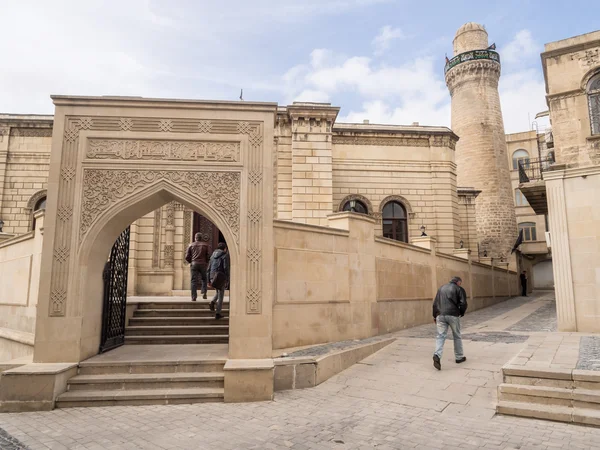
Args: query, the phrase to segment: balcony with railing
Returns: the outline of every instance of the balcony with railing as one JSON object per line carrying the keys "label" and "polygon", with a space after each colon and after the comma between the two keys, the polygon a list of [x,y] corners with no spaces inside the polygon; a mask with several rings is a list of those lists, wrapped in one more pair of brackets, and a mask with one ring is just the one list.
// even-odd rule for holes
{"label": "balcony with railing", "polygon": [[554,161],[554,155],[550,151],[547,156],[542,158],[529,158],[518,160],[519,182],[519,188],[536,214],[547,214],[548,210],[545,183],[543,180],[543,173],[549,170]]}

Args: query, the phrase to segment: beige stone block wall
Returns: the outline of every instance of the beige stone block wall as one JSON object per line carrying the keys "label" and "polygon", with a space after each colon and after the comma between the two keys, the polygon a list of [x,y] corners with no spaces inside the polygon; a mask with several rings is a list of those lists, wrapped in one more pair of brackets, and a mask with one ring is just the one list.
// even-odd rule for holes
{"label": "beige stone block wall", "polygon": [[427,147],[333,144],[333,202],[335,210],[339,211],[348,196],[358,194],[366,199],[376,218],[376,235],[382,235],[381,212],[386,203],[391,200],[398,200],[405,206],[408,216],[409,240],[421,234],[420,226],[425,225],[427,234],[436,238],[441,248],[449,252],[458,246],[460,231],[460,214],[456,189],[456,169],[453,163],[453,150],[446,147]]}
{"label": "beige stone block wall", "polygon": [[276,206],[277,218],[281,220],[292,220],[292,139],[291,126],[286,115],[279,114],[278,121],[275,132],[277,137],[276,146],[276,193]]}
{"label": "beige stone block wall", "polygon": [[273,348],[278,349],[373,336],[429,322],[432,314],[431,303],[437,289],[455,275],[462,276],[470,299],[470,311],[487,306],[517,293],[517,273],[470,262],[464,259],[375,236],[375,220],[359,214],[339,213],[328,217],[332,228],[277,222],[274,228],[276,255],[276,294],[273,309]]}
{"label": "beige stone block wall", "polygon": [[0,361],[5,361],[33,354],[33,350],[40,271],[41,252],[43,239],[44,211],[39,211],[36,215],[37,226],[35,232],[30,232],[0,244]]}
{"label": "beige stone block wall", "polygon": [[557,163],[582,166],[600,164],[599,147],[599,139],[592,139],[586,89],[588,79],[600,69],[600,30],[590,33],[551,43],[546,44],[542,59],[546,82],[547,98],[550,108],[550,115],[554,136],[556,159]]}
{"label": "beige stone block wall", "polygon": [[15,128],[10,128],[10,136],[4,136],[7,153],[5,164],[0,164],[3,180],[0,198],[0,217],[5,223],[3,230],[8,233],[19,234],[26,233],[31,230],[32,222],[32,212],[28,208],[30,200],[37,193],[46,190],[49,166],[49,157],[51,141],[51,136],[32,136]]}

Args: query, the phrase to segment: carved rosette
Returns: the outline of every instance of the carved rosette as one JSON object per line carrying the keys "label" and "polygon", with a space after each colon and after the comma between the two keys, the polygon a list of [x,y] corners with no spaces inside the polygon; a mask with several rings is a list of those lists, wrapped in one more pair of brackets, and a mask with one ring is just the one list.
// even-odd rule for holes
{"label": "carved rosette", "polygon": [[248,136],[249,147],[248,164],[248,194],[247,198],[248,210],[246,279],[247,279],[246,292],[246,314],[260,314],[262,310],[262,246],[263,194],[263,139],[261,125],[247,122],[238,122],[238,133]]}

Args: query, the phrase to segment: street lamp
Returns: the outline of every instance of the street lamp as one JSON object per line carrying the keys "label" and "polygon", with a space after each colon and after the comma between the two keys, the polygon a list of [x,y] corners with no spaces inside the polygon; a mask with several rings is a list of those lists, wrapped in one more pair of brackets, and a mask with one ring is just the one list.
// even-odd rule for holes
{"label": "street lamp", "polygon": [[425,232],[426,227],[423,224],[420,228],[421,232],[422,232],[421,237],[426,236],[428,235]]}
{"label": "street lamp", "polygon": [[461,239],[459,243],[459,244],[460,247],[458,248],[463,249],[464,247],[464,243],[462,239]]}
{"label": "street lamp", "polygon": [[4,222],[1,218],[0,220],[0,232],[4,231],[3,230]]}

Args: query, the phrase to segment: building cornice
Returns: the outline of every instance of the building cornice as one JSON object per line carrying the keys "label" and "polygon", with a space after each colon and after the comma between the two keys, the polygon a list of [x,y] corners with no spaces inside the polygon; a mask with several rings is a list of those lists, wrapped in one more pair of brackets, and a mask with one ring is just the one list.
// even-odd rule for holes
{"label": "building cornice", "polygon": [[590,166],[573,168],[566,168],[554,170],[547,171],[543,173],[543,177],[544,181],[548,181],[562,179],[580,177],[584,177],[596,175],[600,175],[600,165],[594,165]]}

